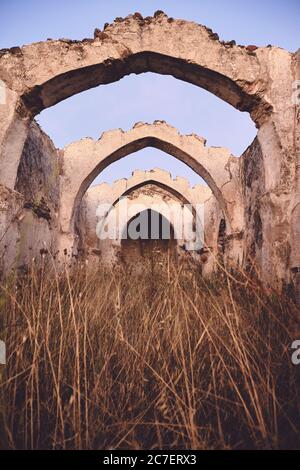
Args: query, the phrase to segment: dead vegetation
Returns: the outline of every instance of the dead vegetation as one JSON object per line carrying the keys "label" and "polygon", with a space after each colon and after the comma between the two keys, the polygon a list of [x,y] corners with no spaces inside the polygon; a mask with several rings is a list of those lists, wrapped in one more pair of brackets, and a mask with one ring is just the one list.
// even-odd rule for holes
{"label": "dead vegetation", "polygon": [[1,288],[1,334],[7,345],[7,366],[2,366],[1,389],[1,444],[3,448],[22,449],[179,449],[300,448],[299,390],[300,368],[291,363],[291,344],[299,332],[299,311],[289,299],[264,290],[260,285],[248,279],[245,273],[230,275],[220,274],[208,283],[187,263],[174,264],[167,258],[158,263],[138,269],[89,272],[83,267],[74,273],[57,274],[54,269],[33,269],[21,279],[7,281]]}

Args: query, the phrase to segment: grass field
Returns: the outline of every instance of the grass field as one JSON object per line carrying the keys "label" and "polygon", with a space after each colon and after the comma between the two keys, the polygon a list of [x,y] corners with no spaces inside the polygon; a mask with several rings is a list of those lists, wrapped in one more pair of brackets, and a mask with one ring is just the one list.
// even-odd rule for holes
{"label": "grass field", "polygon": [[190,263],[173,263],[167,258],[155,265],[146,263],[141,272],[132,268],[88,272],[83,266],[72,273],[57,274],[54,269],[35,269],[17,280],[11,279],[1,285],[1,339],[5,339],[7,348],[7,366],[1,366],[1,447],[16,449],[179,449],[300,448],[300,368],[291,363],[291,343],[300,337],[300,312],[289,299],[267,290],[243,273],[229,274],[222,271],[210,281],[205,281]]}

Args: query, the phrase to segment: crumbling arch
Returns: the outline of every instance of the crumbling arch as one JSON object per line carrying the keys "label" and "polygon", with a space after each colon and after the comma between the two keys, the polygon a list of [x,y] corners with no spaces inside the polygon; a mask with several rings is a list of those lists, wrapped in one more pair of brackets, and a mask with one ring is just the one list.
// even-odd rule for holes
{"label": "crumbling arch", "polygon": [[[118,180],[112,184],[104,183],[90,187],[87,191],[80,206],[76,225],[80,228],[79,232],[84,231],[87,226],[90,232],[92,227],[94,227],[93,232],[95,232],[95,227],[105,223],[107,215],[107,211],[111,210],[127,195],[131,200],[131,196],[136,190],[143,189],[147,195],[147,188],[155,187],[164,191],[171,197],[175,197],[177,201],[191,213],[193,218],[193,229],[201,230],[201,235],[205,229],[206,218],[205,215],[205,202],[213,197],[211,191],[207,186],[201,185],[190,187],[189,181],[185,178],[179,177],[173,179],[170,173],[164,170],[156,168],[148,171],[135,170],[130,178]],[[100,215],[99,208],[102,204],[103,208]],[[81,240],[84,236],[80,232]],[[209,216],[206,221],[209,223]]]}
{"label": "crumbling arch", "polygon": [[213,197],[212,193],[209,187],[204,185],[196,185],[191,187],[187,178],[177,176],[174,180],[170,173],[161,169],[156,168],[148,171],[135,170],[130,178],[118,180],[114,184],[110,185],[104,183],[95,188],[90,188],[87,193],[99,192],[99,201],[109,204],[113,207],[121,199],[129,195],[133,192],[141,188],[146,188],[148,186],[153,185],[166,191],[171,195],[175,196],[191,213],[193,217],[193,224],[194,228],[202,229],[202,224],[204,229],[205,220],[204,211],[205,201]]}
{"label": "crumbling arch", "polygon": [[229,232],[241,231],[243,225],[241,192],[239,186],[239,159],[232,156],[227,149],[219,148],[210,148],[205,146],[205,140],[195,135],[181,136],[176,129],[161,121],[157,121],[152,124],[137,123],[130,131],[125,132],[120,129],[104,133],[98,141],[91,139],[83,139],[66,147],[63,154],[63,167],[61,185],[61,208],[60,221],[62,231],[66,233],[74,231],[74,219],[84,193],[98,174],[111,163],[143,148],[150,146],[155,147],[177,158],[188,165],[206,181],[218,201],[226,219]]}
{"label": "crumbling arch", "polygon": [[[203,234],[203,219],[200,220],[198,226],[194,226],[196,216],[190,201],[185,201],[184,196],[165,185],[152,180],[143,183],[126,191],[128,197],[116,199],[113,206],[111,206],[111,197],[109,200],[104,196],[109,192],[101,189],[110,186],[105,183],[91,187],[84,196],[76,222],[79,238],[79,251],[83,254],[87,253],[101,257],[102,261],[111,263],[113,259],[117,261],[114,257],[121,247],[122,241],[122,234],[126,227],[128,220],[146,209],[151,209],[165,217],[173,227],[173,231],[178,248],[188,246],[192,249],[196,249],[195,229],[197,229],[197,242],[202,244],[204,239]],[[190,204],[187,210],[184,203]],[[119,183],[115,182],[113,186]]]}
{"label": "crumbling arch", "polygon": [[213,195],[209,187],[201,184],[191,187],[187,178],[177,176],[174,180],[169,172],[155,167],[154,169],[145,171],[141,170],[135,170],[130,178],[124,178],[116,181],[112,184],[104,183],[89,188],[87,193],[91,193],[95,191],[99,196],[99,201],[113,205],[115,204],[118,199],[143,186],[148,185],[153,183],[159,187],[165,188],[168,192],[172,193],[185,204],[189,204],[194,206],[198,203],[203,203]]}
{"label": "crumbling arch", "polygon": [[266,98],[268,85],[261,76],[261,71],[268,68],[268,58],[266,53],[255,54],[256,48],[247,49],[232,42],[226,43],[219,41],[218,35],[204,26],[191,22],[169,18],[162,12],[157,12],[153,18],[142,18],[140,14],[131,15],[123,19],[116,19],[112,25],[107,25],[104,32],[96,30],[94,39],[86,39],[82,41],[61,40],[41,42],[27,46],[0,51],[0,78],[4,80],[9,91],[9,114],[2,131],[2,145],[1,182],[13,188],[21,154],[30,121],[39,112],[75,94],[99,85],[111,83],[131,73],[153,72],[170,75],[206,89],[239,110],[249,112],[258,127],[269,117],[272,108]]}

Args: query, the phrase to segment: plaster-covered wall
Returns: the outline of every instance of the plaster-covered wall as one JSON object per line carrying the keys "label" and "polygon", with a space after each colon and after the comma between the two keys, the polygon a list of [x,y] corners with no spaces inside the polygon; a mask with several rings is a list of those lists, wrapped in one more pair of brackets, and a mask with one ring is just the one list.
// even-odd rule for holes
{"label": "plaster-covered wall", "polygon": [[18,176],[15,190],[10,190],[1,185],[0,227],[1,233],[0,245],[1,261],[0,269],[2,273],[14,269],[26,270],[35,258],[38,262],[41,256],[45,256],[49,253],[55,255],[57,242],[59,198],[59,155],[51,140],[40,128],[37,123],[33,122],[30,127],[30,131],[24,147],[18,172]]}
{"label": "plaster-covered wall", "polygon": [[[273,196],[265,191],[265,181],[266,177],[264,168],[262,150],[257,137],[253,142],[246,150],[241,157],[241,182],[244,194],[245,229],[244,240],[244,263],[247,268],[253,267],[260,274],[266,258],[267,260],[266,251],[272,251],[274,257],[278,258],[281,262],[275,268],[274,277],[282,280],[284,285],[292,281],[290,266],[292,262],[291,255],[291,240],[290,231],[286,228],[291,226],[290,203],[290,199],[287,195]],[[279,196],[281,200],[281,205],[280,210],[277,206],[277,200]],[[280,239],[280,243],[273,242],[274,237]],[[272,230],[267,230],[267,226],[272,226]],[[273,158],[276,159],[276,153]],[[265,202],[267,197],[268,203]]]}

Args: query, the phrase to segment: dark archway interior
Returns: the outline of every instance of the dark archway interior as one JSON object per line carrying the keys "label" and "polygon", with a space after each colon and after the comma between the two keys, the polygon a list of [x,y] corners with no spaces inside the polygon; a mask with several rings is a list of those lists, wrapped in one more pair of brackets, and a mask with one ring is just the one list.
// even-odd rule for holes
{"label": "dark archway interior", "polygon": [[163,215],[151,209],[147,209],[137,214],[129,220],[122,234],[121,246],[122,248],[122,257],[125,262],[132,262],[147,258],[154,260],[158,260],[162,255],[168,253],[174,254],[176,246],[176,242],[174,233],[174,229],[172,225]]}

